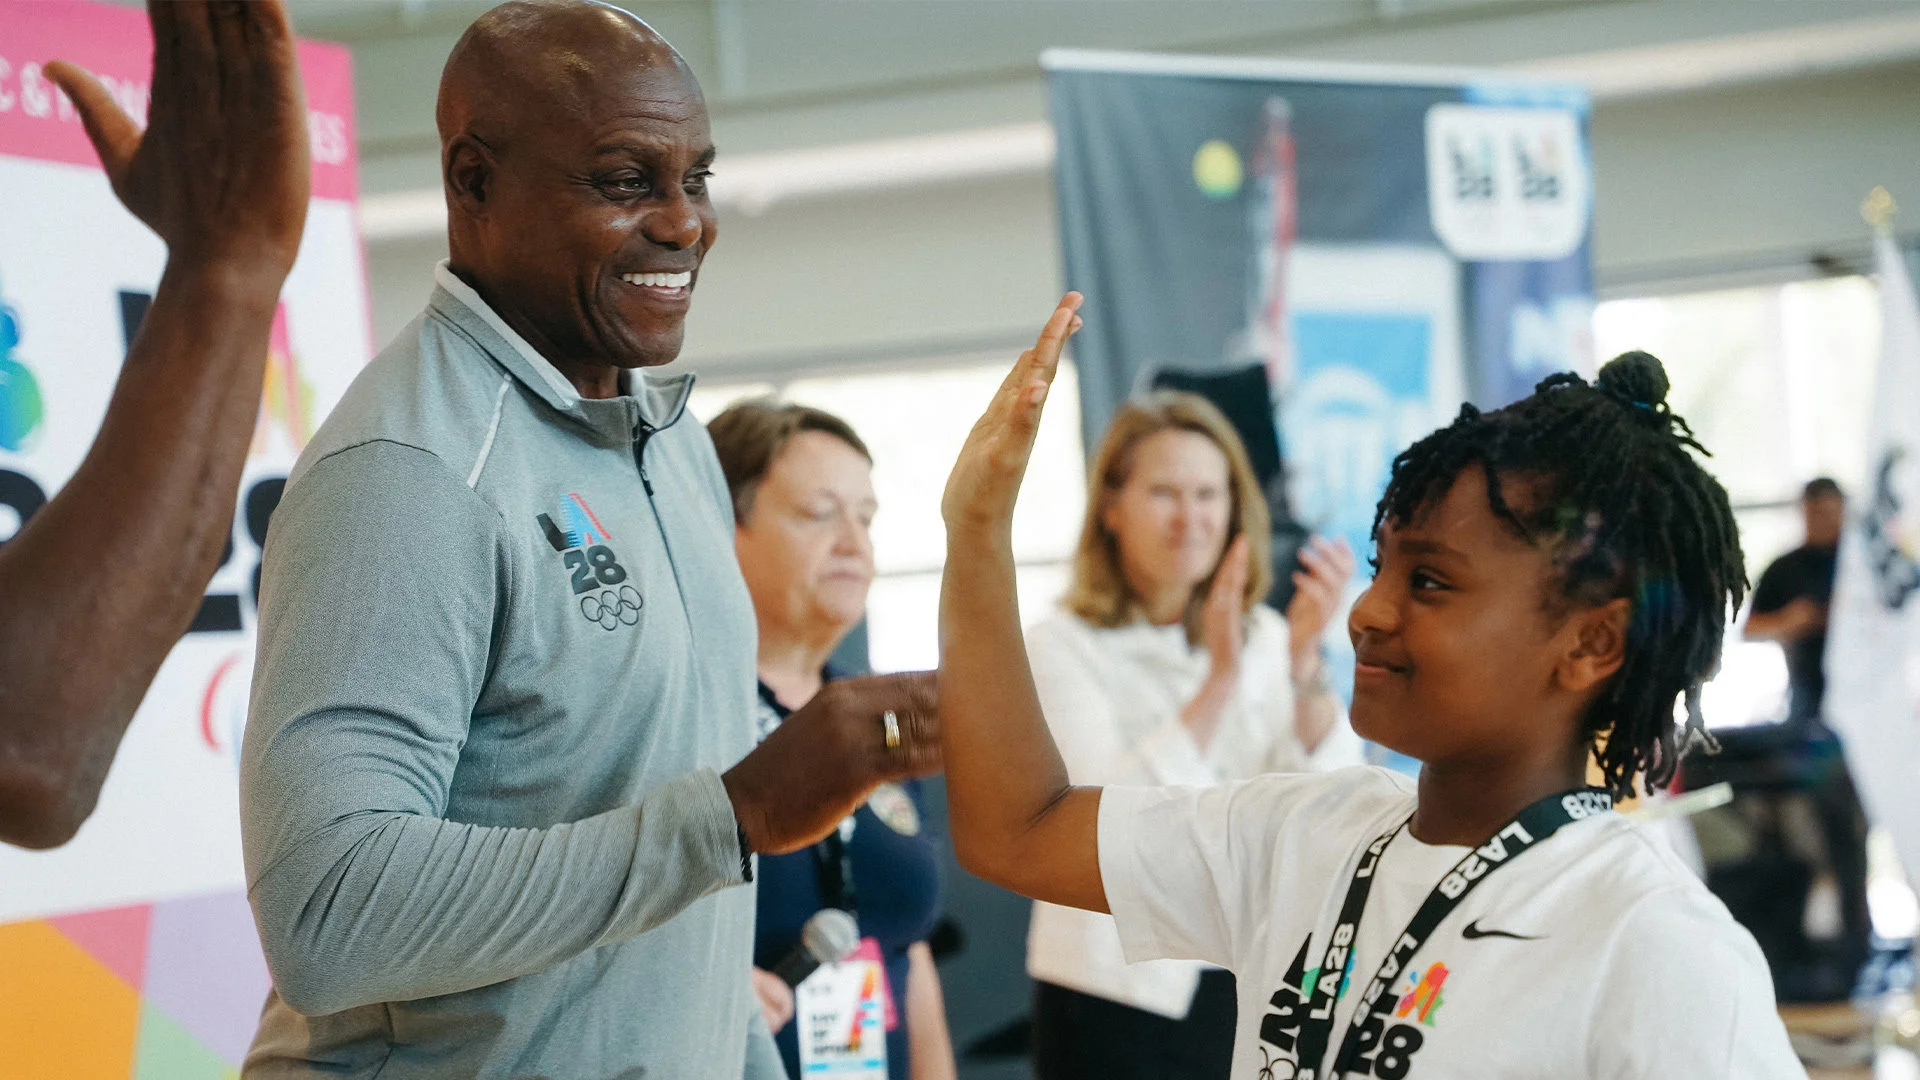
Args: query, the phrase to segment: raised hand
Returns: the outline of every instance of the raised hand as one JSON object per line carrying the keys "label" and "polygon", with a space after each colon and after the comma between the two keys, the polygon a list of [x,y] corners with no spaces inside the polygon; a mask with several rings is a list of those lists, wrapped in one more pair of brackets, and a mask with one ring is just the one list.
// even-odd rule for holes
{"label": "raised hand", "polygon": [[1013,510],[1037,432],[1044,401],[1053,380],[1064,343],[1082,324],[1077,312],[1083,297],[1072,291],[1063,298],[1044,327],[1035,346],[1019,357],[964,443],[949,478],[942,500],[942,514],[950,533],[957,529],[1010,529]]}
{"label": "raised hand", "polygon": [[310,173],[306,112],[295,54],[295,44],[281,0],[156,0],[148,5],[155,49],[149,122],[144,134],[93,75],[67,61],[55,61],[45,70],[75,104],[116,194],[131,212],[166,241],[171,259],[285,275],[297,255],[309,199]]}
{"label": "raised hand", "polygon": [[0,841],[42,848],[65,843],[92,811],[123,733],[163,659],[185,631],[230,538],[230,508],[253,433],[276,301],[299,247],[310,189],[306,117],[291,33],[279,2],[153,0],[148,10],[156,48],[149,125],[144,134],[93,77],[69,62],[49,65],[48,74],[73,98],[116,194],[169,245],[169,259],[139,333],[126,353],[100,433],[65,487],[0,550],[0,678],[7,704],[0,712]]}
{"label": "raised hand", "polygon": [[1050,317],[1034,348],[1022,354],[966,440],[942,498],[949,543],[941,588],[941,736],[944,742],[951,838],[960,864],[975,874],[1034,899],[1106,912],[1097,851],[1098,791],[1073,788],[1041,712],[1021,634],[1011,536],[1012,513],[1063,343],[1079,326],[1080,295],[1069,292]]}

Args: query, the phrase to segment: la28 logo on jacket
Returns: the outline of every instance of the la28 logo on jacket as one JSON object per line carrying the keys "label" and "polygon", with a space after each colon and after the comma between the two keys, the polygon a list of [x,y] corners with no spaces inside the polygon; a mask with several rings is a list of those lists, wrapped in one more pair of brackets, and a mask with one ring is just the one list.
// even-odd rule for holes
{"label": "la28 logo on jacket", "polygon": [[611,537],[579,493],[569,493],[561,500],[558,523],[547,513],[535,517],[549,545],[560,554],[583,618],[609,631],[637,624],[645,603],[640,591],[628,581],[628,571],[620,564],[610,543]]}

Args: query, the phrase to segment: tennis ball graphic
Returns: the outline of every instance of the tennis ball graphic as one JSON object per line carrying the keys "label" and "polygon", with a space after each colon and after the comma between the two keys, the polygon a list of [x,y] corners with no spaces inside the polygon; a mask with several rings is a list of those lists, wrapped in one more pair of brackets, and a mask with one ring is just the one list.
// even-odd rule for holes
{"label": "tennis ball graphic", "polygon": [[1215,139],[1204,143],[1195,154],[1193,162],[1193,178],[1199,190],[1209,198],[1220,200],[1231,198],[1239,193],[1244,179],[1243,167],[1239,155],[1230,144],[1223,140]]}

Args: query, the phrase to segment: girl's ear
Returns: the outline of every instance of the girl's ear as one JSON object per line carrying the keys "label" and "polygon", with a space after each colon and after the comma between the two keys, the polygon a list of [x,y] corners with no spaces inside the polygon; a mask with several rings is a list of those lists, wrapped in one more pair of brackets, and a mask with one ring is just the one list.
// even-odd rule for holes
{"label": "girl's ear", "polygon": [[1623,666],[1632,609],[1630,600],[1617,598],[1603,605],[1578,611],[1569,618],[1566,630],[1570,637],[1570,647],[1556,667],[1555,676],[1561,688],[1576,693],[1588,691],[1602,684]]}

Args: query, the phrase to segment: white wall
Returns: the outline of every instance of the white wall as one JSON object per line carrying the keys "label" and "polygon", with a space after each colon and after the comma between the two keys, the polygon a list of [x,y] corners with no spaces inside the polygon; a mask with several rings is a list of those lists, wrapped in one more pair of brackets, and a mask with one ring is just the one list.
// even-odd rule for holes
{"label": "white wall", "polygon": [[1699,93],[1607,103],[1596,109],[1593,126],[1597,178],[1596,253],[1603,289],[1627,293],[1639,282],[1719,267],[1800,261],[1814,254],[1863,255],[1868,238],[1858,206],[1873,185],[1884,185],[1909,205],[1904,231],[1920,230],[1920,63]]}

